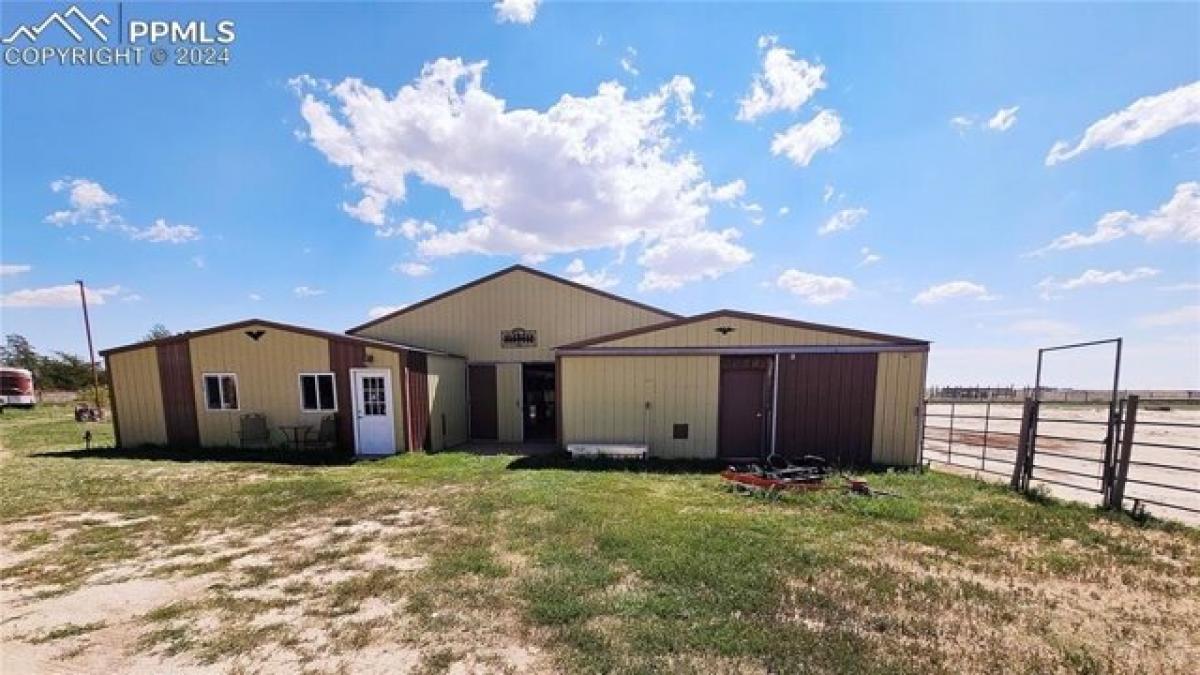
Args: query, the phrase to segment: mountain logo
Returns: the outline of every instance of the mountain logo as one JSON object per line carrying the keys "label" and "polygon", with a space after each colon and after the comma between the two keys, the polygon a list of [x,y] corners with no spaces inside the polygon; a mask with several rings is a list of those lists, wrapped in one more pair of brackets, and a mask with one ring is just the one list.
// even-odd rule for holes
{"label": "mountain logo", "polygon": [[101,12],[91,19],[77,5],[73,5],[63,12],[53,12],[37,25],[20,25],[7,36],[0,40],[4,44],[12,44],[22,38],[31,43],[37,42],[44,32],[53,25],[57,25],[77,42],[84,42],[84,30],[89,31],[102,41],[107,42],[108,38],[101,28],[111,25],[111,19]]}

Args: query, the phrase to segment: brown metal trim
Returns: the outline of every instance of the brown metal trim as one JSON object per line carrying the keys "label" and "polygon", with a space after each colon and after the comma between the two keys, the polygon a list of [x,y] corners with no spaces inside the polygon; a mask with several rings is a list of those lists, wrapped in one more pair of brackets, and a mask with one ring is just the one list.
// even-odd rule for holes
{"label": "brown metal trim", "polygon": [[815,330],[868,339],[880,340],[893,344],[918,345],[928,345],[929,341],[905,337],[821,324],[812,323],[772,316],[728,309],[722,309],[642,327],[620,331],[559,346],[555,349],[578,349],[637,335],[648,333],[715,318],[724,317],[763,322],[790,327]]}
{"label": "brown metal trim", "polygon": [[191,364],[189,342],[184,341],[157,345],[156,352],[164,419],[168,446],[176,448],[195,448],[200,446],[194,376]]}
{"label": "brown metal trim", "polygon": [[431,448],[428,371],[427,354],[416,352],[411,355],[411,367],[406,368],[408,397],[406,403],[412,440],[409,451],[423,450],[428,452]]}
{"label": "brown metal trim", "polygon": [[101,356],[148,347],[186,342],[192,338],[234,330],[254,325],[261,325],[280,330],[326,339],[351,343],[398,352],[407,350],[427,353],[456,358],[466,358],[459,355],[402,344],[326,331],[268,320],[253,318],[199,330],[186,332],[160,339],[139,342],[101,350]]}
{"label": "brown metal trim", "polygon": [[562,356],[556,356],[554,361],[555,369],[555,407],[556,429],[556,441],[557,445],[560,450],[564,448],[563,421],[562,386]]}
{"label": "brown metal trim", "polygon": [[503,269],[407,306],[391,313],[351,328],[345,332],[351,334],[402,315],[500,277],[514,272],[521,271],[602,297],[662,315],[672,319],[681,317],[680,315],[572,281],[524,265],[518,264]]}
{"label": "brown metal trim", "polygon": [[924,353],[929,351],[929,344],[900,345],[900,344],[872,345],[817,346],[787,345],[774,345],[735,347],[673,347],[651,348],[629,347],[595,347],[575,349],[560,348],[555,350],[557,356],[585,357],[606,356],[659,356],[682,355],[729,355],[806,354],[841,354],[911,352]]}
{"label": "brown metal trim", "polygon": [[113,375],[112,364],[110,360],[106,358],[104,360],[105,370],[108,381],[111,413],[114,432],[114,444],[116,448],[122,448],[121,436],[115,385]]}
{"label": "brown metal trim", "polygon": [[338,340],[328,340],[329,360],[330,371],[334,373],[335,386],[339,412],[335,415],[339,449],[356,452],[354,425],[355,405],[351,368],[366,368],[366,346]]}

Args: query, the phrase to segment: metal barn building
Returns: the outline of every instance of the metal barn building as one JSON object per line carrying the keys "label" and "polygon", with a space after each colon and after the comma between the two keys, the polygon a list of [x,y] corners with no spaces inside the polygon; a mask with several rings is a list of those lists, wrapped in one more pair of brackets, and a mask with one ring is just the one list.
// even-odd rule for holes
{"label": "metal barn building", "polygon": [[266,417],[273,445],[332,416],[336,421],[336,444],[361,455],[384,455],[413,449],[438,450],[468,442],[574,444],[610,443],[645,444],[654,458],[759,459],[773,451],[784,456],[819,455],[841,464],[914,465],[918,460],[919,416],[929,345],[926,341],[727,310],[687,318],[517,265],[338,334],[257,319],[103,351],[111,376],[118,443],[125,445],[239,446],[246,414]]}

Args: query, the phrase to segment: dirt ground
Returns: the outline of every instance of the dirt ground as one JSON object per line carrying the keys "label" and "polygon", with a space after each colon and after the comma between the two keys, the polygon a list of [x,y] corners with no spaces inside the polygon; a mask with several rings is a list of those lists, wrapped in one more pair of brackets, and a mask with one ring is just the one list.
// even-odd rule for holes
{"label": "dirt ground", "polygon": [[[0,587],[0,606],[6,609],[0,624],[0,673],[277,673],[320,672],[386,673],[441,672],[545,672],[548,668],[537,647],[524,644],[503,617],[479,611],[478,630],[430,635],[423,623],[429,618],[403,603],[395,591],[428,565],[426,558],[411,543],[439,523],[436,509],[393,511],[361,520],[313,518],[264,534],[233,530],[207,532],[178,546],[152,549],[93,574],[72,589],[4,582]],[[0,544],[0,570],[43,556],[60,542],[88,528],[122,530],[145,524],[145,519],[125,519],[115,512],[53,513],[5,525],[2,540],[9,543],[39,533],[54,533],[45,543],[19,551]],[[255,651],[252,659],[242,655],[259,644],[278,647]],[[410,638],[378,639],[389,634]]]}
{"label": "dirt ground", "polygon": [[[1188,507],[1196,512],[1145,502],[1145,509],[1154,515],[1196,525],[1200,523],[1200,494],[1163,486],[1176,486],[1200,490],[1200,407],[1173,407],[1169,410],[1153,410],[1145,405],[1139,410],[1125,498],[1129,509],[1135,500],[1146,499]],[[1062,498],[1096,504],[1100,502],[1099,481],[1107,407],[1058,406],[1043,404],[1038,427],[1038,454],[1035,460],[1034,482]],[[948,469],[1000,481],[1011,475],[1020,424],[1021,406],[1016,404],[991,404],[989,420],[980,419],[988,409],[985,403],[959,403],[955,404],[953,446],[948,448],[946,429],[930,429],[925,437],[925,458],[941,468],[947,460],[959,465]],[[951,405],[938,403],[928,405],[929,425],[948,428]],[[1184,446],[1185,449],[1158,447],[1162,445]],[[1037,481],[1041,477],[1055,482]]]}

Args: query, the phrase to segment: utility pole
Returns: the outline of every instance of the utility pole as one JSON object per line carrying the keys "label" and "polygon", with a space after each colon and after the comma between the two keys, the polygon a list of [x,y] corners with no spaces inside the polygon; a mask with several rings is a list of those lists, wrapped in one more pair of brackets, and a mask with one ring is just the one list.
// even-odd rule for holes
{"label": "utility pole", "polygon": [[88,344],[90,361],[93,379],[93,385],[95,404],[98,409],[102,408],[100,398],[98,376],[92,338],[84,283],[81,279],[76,281],[79,287],[82,306],[85,329]]}

